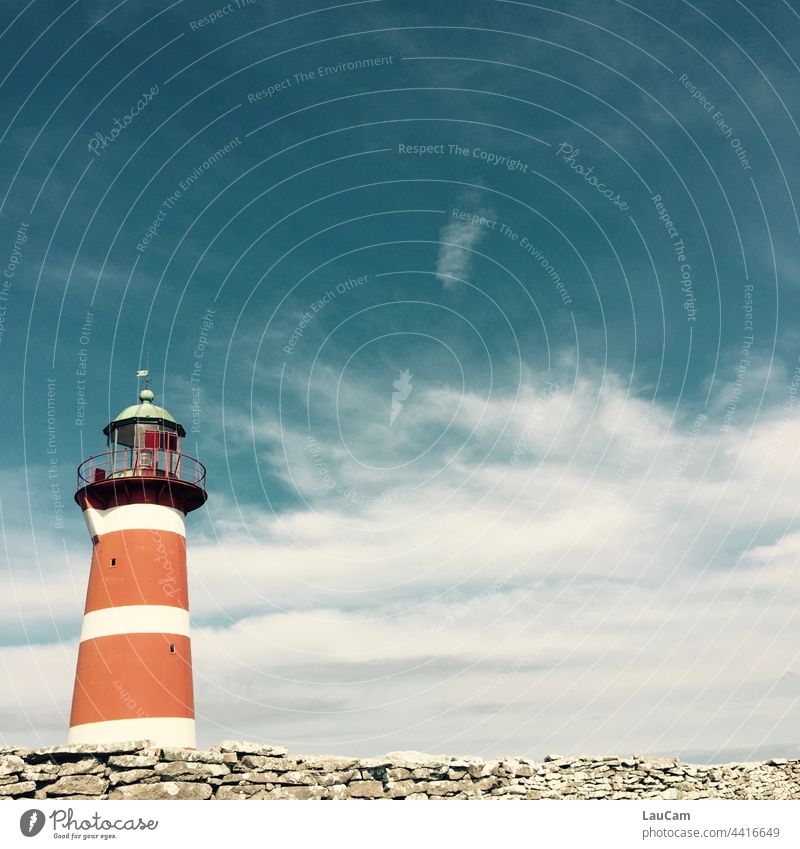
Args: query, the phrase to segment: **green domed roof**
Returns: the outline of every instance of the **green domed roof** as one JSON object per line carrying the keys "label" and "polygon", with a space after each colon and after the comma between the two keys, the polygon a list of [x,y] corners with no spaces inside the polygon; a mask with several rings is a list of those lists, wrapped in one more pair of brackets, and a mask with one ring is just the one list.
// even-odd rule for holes
{"label": "green domed roof", "polygon": [[164,408],[152,403],[155,394],[148,388],[140,390],[138,404],[131,405],[125,408],[105,427],[103,432],[107,434],[112,427],[131,420],[150,420],[166,422],[175,425],[179,432],[183,429],[173,416]]}

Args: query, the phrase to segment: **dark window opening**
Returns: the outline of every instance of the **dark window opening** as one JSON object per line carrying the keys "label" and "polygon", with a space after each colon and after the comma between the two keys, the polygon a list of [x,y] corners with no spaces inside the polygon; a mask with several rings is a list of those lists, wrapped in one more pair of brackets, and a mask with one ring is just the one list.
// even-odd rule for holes
{"label": "dark window opening", "polygon": [[116,558],[111,558],[110,562],[110,566],[112,567],[116,566]]}
{"label": "dark window opening", "polygon": [[170,644],[170,653],[175,653],[175,644]]}

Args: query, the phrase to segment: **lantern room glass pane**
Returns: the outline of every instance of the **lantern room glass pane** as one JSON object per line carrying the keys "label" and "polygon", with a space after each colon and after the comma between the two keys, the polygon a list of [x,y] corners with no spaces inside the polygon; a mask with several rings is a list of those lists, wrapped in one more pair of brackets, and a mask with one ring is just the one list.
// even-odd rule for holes
{"label": "lantern room glass pane", "polygon": [[113,448],[114,437],[118,446],[129,447],[133,447],[135,435],[135,424],[128,424],[114,428],[109,435],[109,443]]}

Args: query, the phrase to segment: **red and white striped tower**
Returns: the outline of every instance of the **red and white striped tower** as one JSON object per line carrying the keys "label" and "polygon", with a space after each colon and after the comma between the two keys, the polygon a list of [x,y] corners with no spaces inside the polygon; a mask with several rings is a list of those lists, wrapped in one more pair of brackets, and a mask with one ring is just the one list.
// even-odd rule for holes
{"label": "red and white striped tower", "polygon": [[147,387],[138,394],[140,403],[125,409],[103,429],[108,440],[106,453],[89,458],[79,468],[76,501],[81,507],[94,545],[77,666],[68,739],[69,743],[99,743],[149,739],[164,747],[196,747],[186,565],[185,515],[206,503],[205,470],[200,462],[182,454],[181,443],[186,431],[166,410],[153,404],[153,392]]}

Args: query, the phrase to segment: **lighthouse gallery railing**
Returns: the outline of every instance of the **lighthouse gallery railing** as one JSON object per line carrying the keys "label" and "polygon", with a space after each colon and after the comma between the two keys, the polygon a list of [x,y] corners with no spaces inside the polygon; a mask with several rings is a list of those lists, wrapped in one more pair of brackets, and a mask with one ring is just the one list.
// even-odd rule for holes
{"label": "lighthouse gallery railing", "polygon": [[143,448],[141,449],[119,449],[90,457],[79,466],[77,472],[77,488],[80,489],[90,484],[133,477],[143,477],[179,481],[195,485],[205,490],[206,469],[201,462],[180,452],[158,449]]}

